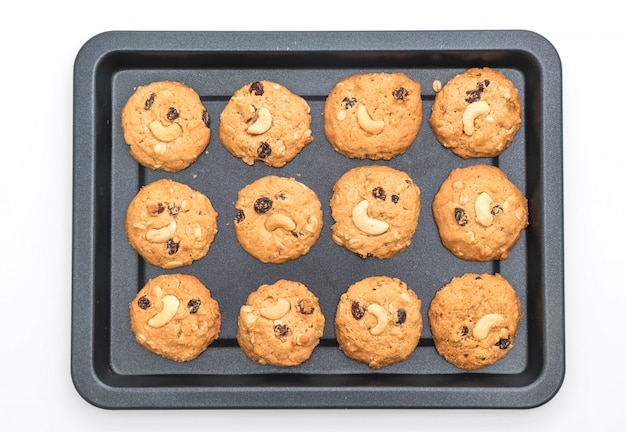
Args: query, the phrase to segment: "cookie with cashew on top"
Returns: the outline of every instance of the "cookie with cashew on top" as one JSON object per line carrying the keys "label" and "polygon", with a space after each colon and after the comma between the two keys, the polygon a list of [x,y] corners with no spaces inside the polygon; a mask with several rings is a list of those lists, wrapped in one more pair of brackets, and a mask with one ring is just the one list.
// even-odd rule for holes
{"label": "cookie with cashew on top", "polygon": [[219,136],[224,147],[234,156],[242,159],[246,164],[252,165],[258,160],[271,167],[281,167],[296,157],[312,140],[310,107],[304,98],[295,94],[283,85],[265,80],[246,84],[234,93],[220,115]]}
{"label": "cookie with cashew on top", "polygon": [[295,179],[270,175],[260,178],[241,189],[235,204],[236,211],[234,226],[237,239],[242,248],[254,257],[263,262],[277,264],[291,261],[308,253],[320,237],[323,224],[323,217],[321,203],[315,191]]}
{"label": "cookie with cashew on top", "polygon": [[337,82],[327,97],[323,111],[324,129],[326,138],[336,152],[350,158],[381,160],[388,160],[407,151],[416,139],[421,128],[422,116],[421,84],[413,80],[403,73],[381,73],[354,74]]}
{"label": "cookie with cashew on top", "polygon": [[500,274],[481,274],[467,273],[453,279],[435,294],[428,311],[428,318],[434,342],[437,352],[449,362],[459,368],[467,370],[477,370],[493,364],[503,358],[513,349],[518,327],[522,316],[521,303],[512,285]]}
{"label": "cookie with cashew on top", "polygon": [[238,318],[238,327],[237,340],[242,350],[250,360],[263,364],[282,367],[297,366],[308,360],[319,343],[324,331],[325,318],[320,307],[318,298],[303,284],[296,281],[281,279],[272,284],[263,284],[249,295],[245,304],[241,306]]}
{"label": "cookie with cashew on top", "polygon": [[208,145],[210,140],[209,115],[196,91],[183,83],[171,81],[160,81],[137,87],[121,111],[121,125],[125,140],[129,146],[131,156],[144,167],[172,172],[178,172],[195,162]]}
{"label": "cookie with cashew on top", "polygon": [[130,303],[129,311],[131,328],[138,343],[147,350],[168,359],[179,362],[191,361],[204,352],[219,336],[221,329],[221,314],[218,302],[212,297],[209,289],[195,276],[184,274],[164,274],[149,280]]}
{"label": "cookie with cashew on top", "polygon": [[471,68],[451,79],[436,93],[429,122],[436,137],[441,144],[463,159],[476,158],[492,158],[497,156],[509,147],[521,126],[521,118],[522,106],[518,91],[513,82],[501,72],[490,68]]}
{"label": "cookie with cashew on top", "polygon": [[506,259],[528,225],[528,203],[526,198],[517,186],[513,184],[502,170],[494,166],[478,164],[460,168],[453,169],[441,185],[432,202],[432,211],[442,243],[447,249],[459,258],[469,261],[485,261]]}
{"label": "cookie with cashew on top", "polygon": [[391,258],[408,247],[417,228],[420,211],[420,189],[407,173],[393,168],[381,165],[355,167],[344,174],[335,183],[330,203],[332,215],[335,222],[331,228],[333,242],[364,258],[372,256],[381,259]]}
{"label": "cookie with cashew on top", "polygon": [[341,351],[348,357],[368,365],[373,369],[379,369],[405,360],[413,353],[419,342],[423,325],[421,311],[421,302],[416,293],[407,287],[406,283],[399,279],[386,276],[371,276],[352,284],[339,299],[334,324],[336,337]]}
{"label": "cookie with cashew on top", "polygon": [[161,179],[142,187],[127,208],[125,228],[130,244],[148,263],[162,268],[169,269],[185,266],[204,257],[208,252],[218,230],[217,219],[218,215],[208,197],[202,193],[194,190],[185,184],[168,179]]}

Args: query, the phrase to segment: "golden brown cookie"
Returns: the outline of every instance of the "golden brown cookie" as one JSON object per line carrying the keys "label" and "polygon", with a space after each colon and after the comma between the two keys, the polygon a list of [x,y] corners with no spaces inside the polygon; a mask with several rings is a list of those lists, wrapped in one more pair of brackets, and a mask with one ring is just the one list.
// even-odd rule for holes
{"label": "golden brown cookie", "polygon": [[217,215],[208,197],[184,184],[167,179],[161,179],[142,187],[127,208],[126,221],[126,233],[133,248],[150,264],[168,269],[184,266],[202,258],[206,255],[217,233]]}
{"label": "golden brown cookie", "polygon": [[212,298],[210,291],[195,276],[182,274],[164,274],[148,281],[130,304],[130,323],[137,342],[147,350],[166,358],[180,362],[193,360],[206,350],[209,345],[218,338],[221,328],[221,316],[218,302]]}
{"label": "golden brown cookie", "polygon": [[485,261],[506,259],[528,224],[528,205],[527,200],[520,190],[510,181],[502,170],[493,166],[478,164],[466,167],[453,169],[440,187],[433,200],[432,207],[434,217],[443,245],[457,257],[470,261]]}
{"label": "golden brown cookie", "polygon": [[287,280],[280,280],[270,285],[263,285],[249,295],[246,304],[241,307],[238,319],[238,327],[237,340],[241,348],[250,359],[258,363],[284,367],[299,365],[309,359],[323,334],[325,319],[316,296],[303,283]]}
{"label": "golden brown cookie", "polygon": [[331,228],[333,241],[364,258],[372,256],[382,259],[390,258],[409,246],[417,227],[420,211],[420,190],[407,173],[383,165],[372,165],[353,168],[340,177],[334,186],[333,193],[330,203],[332,213],[335,223]]}
{"label": "golden brown cookie", "polygon": [[422,330],[421,302],[414,291],[410,290],[402,280],[385,276],[372,276],[355,283],[342,295],[338,304],[334,323],[336,337],[341,351],[347,356],[357,361],[368,364],[372,369],[379,369],[394,363],[402,362],[408,358],[418,345]]}
{"label": "golden brown cookie", "polygon": [[170,81],[161,81],[138,87],[128,100],[121,113],[121,125],[125,139],[130,148],[130,155],[144,167],[172,172],[180,171],[193,163],[206,148],[210,139],[209,116],[197,93],[191,88],[182,83]]}
{"label": "golden brown cookie", "polygon": [[522,313],[520,301],[510,283],[499,274],[492,275],[468,273],[454,279],[437,292],[429,307],[428,316],[434,342],[438,353],[455,366],[467,370],[476,370],[492,364],[507,355],[513,347]]}
{"label": "golden brown cookie", "polygon": [[522,107],[517,88],[505,75],[498,71],[486,67],[484,68],[472,68],[452,78],[435,96],[430,119],[430,125],[435,135],[441,144],[463,159],[474,158],[494,158],[509,147],[521,125],[521,113]]}
{"label": "golden brown cookie", "polygon": [[307,186],[291,178],[272,176],[265,176],[242,188],[239,192],[235,207],[237,211],[234,224],[235,232],[239,243],[249,254],[266,263],[282,263],[293,260],[308,253],[320,236],[323,224],[323,218],[321,204],[315,192]]}
{"label": "golden brown cookie", "polygon": [[369,73],[352,75],[338,82],[328,95],[323,112],[325,136],[334,150],[347,157],[353,158],[379,160],[388,160],[405,152],[415,140],[421,127],[422,117],[421,85],[402,73]]}
{"label": "golden brown cookie", "polygon": [[281,167],[298,155],[305,146],[312,142],[310,107],[304,99],[278,83],[265,80],[247,84],[235,92],[222,112],[220,117],[219,134],[221,142],[228,151],[248,164],[253,165],[257,160],[273,167]]}

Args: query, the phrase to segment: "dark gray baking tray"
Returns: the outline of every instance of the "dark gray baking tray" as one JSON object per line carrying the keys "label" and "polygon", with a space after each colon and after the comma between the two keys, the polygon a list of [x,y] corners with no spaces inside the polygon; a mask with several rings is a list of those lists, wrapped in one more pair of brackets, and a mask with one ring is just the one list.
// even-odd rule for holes
{"label": "dark gray baking tray", "polygon": [[[77,391],[94,406],[113,409],[168,408],[529,408],[547,403],[560,388],[565,372],[562,187],[562,83],[560,59],[554,47],[539,34],[525,31],[398,32],[107,32],[88,40],[77,55],[74,72],[73,256],[71,373]],[[166,271],[145,264],[129,245],[124,232],[125,208],[141,186],[164,176],[180,181],[208,195],[219,214],[219,233],[207,256],[190,266],[170,271],[195,274],[210,288],[222,309],[223,329],[220,339],[195,361],[178,364],[151,354],[136,344],[129,328],[128,304],[148,279]],[[424,107],[423,129],[408,152],[387,162],[352,160],[336,154],[324,138],[321,114],[326,95],[337,81],[355,72],[401,71],[422,83]],[[530,225],[506,261],[482,263],[465,262],[451,255],[440,243],[430,207],[434,193],[452,168],[475,163],[499,165],[529,198]],[[524,313],[515,347],[501,362],[472,373],[456,369],[436,354],[425,313],[436,291],[452,278],[467,272],[499,272],[511,282],[521,299]],[[329,201],[336,178],[353,166],[379,163],[407,171],[422,190],[422,213],[411,247],[390,260],[362,259],[331,242]],[[439,145],[427,124],[433,99],[432,80],[444,82],[467,68],[484,66],[500,69],[518,86],[523,102],[523,125],[511,147],[498,158],[464,161]],[[337,349],[333,326],[336,302],[349,285],[367,276],[383,274],[401,278],[422,298],[425,326],[419,345],[409,360],[377,371],[347,358]],[[159,80],[183,81],[198,91],[211,117],[212,137],[207,151],[188,169],[175,174],[142,169],[130,156],[120,129],[120,110],[136,86]],[[232,226],[238,189],[268,173],[296,178],[316,191],[324,206],[324,231],[308,255],[286,264],[261,264],[238,247]],[[259,164],[248,166],[225,151],[218,138],[219,114],[234,91],[246,83],[263,79],[279,82],[305,98],[312,108],[314,142],[284,168],[276,169]],[[240,350],[235,339],[237,313],[250,291],[281,278],[303,281],[319,298],[327,321],[323,340],[306,364],[283,369],[252,363]]]}

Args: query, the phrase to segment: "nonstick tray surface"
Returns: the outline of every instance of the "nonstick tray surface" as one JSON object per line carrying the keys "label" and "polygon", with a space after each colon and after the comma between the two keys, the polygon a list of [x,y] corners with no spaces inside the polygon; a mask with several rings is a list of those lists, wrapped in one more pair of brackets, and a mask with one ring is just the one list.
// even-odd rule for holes
{"label": "nonstick tray surface", "polygon": [[[71,373],[77,391],[89,404],[108,409],[171,408],[529,408],[547,403],[560,388],[565,372],[562,188],[562,81],[560,60],[554,47],[542,36],[528,31],[412,31],[408,32],[109,32],[93,36],[77,54],[74,71],[73,252]],[[401,71],[421,83],[424,112],[421,131],[409,151],[388,161],[352,160],[335,153],[324,137],[322,111],[326,96],[337,81],[353,73]],[[452,168],[481,162],[499,166],[529,199],[530,224],[507,260],[477,264],[457,259],[441,245],[430,208],[434,193]],[[498,363],[470,373],[453,367],[435,352],[426,313],[435,292],[453,278],[467,272],[499,272],[514,286],[522,302],[523,315],[514,349]],[[329,204],[334,182],[350,167],[383,164],[408,172],[421,189],[422,211],[411,246],[390,260],[363,259],[333,243],[330,233],[331,219]],[[467,68],[485,66],[503,71],[518,87],[523,105],[523,124],[510,148],[497,158],[463,161],[437,142],[428,124],[434,94],[432,83],[437,79],[444,83]],[[406,361],[375,371],[344,356],[337,347],[333,325],[336,303],[349,285],[365,277],[384,274],[402,279],[421,298],[424,328],[418,348]],[[176,174],[144,169],[131,158],[120,127],[120,110],[137,86],[160,80],[182,81],[198,92],[211,117],[211,140],[206,152],[191,166]],[[218,213],[219,232],[207,256],[187,267],[166,271],[145,263],[128,243],[124,229],[126,207],[141,186],[161,178],[172,178],[208,195]],[[178,364],[148,352],[136,343],[129,327],[128,304],[149,278],[168,272],[192,273],[205,283],[221,306],[223,324],[220,338],[195,360]],[[247,254],[237,243],[233,228],[237,192],[248,183],[269,174],[295,178],[315,190],[323,204],[324,226],[320,239],[307,255],[286,264],[263,264]],[[283,168],[271,168],[259,163],[249,166],[228,153],[218,139],[219,115],[234,91],[247,83],[263,79],[278,82],[305,98],[311,107],[314,141]],[[307,363],[284,369],[250,362],[236,343],[237,315],[248,294],[260,285],[283,278],[300,281],[318,296],[326,321],[323,339]]]}

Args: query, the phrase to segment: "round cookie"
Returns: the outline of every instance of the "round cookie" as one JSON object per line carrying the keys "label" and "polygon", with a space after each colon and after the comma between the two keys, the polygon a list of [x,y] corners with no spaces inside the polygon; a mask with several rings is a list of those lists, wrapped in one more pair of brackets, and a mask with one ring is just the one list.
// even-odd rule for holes
{"label": "round cookie", "polygon": [[206,255],[217,233],[217,214],[208,198],[200,192],[192,190],[189,186],[167,179],[161,179],[142,187],[127,207],[126,222],[126,233],[133,248],[150,264],[167,269],[188,265]]}
{"label": "round cookie", "polygon": [[441,144],[463,159],[476,158],[494,158],[509,147],[521,125],[521,113],[522,107],[517,88],[505,75],[498,71],[486,68],[472,68],[452,78],[435,96],[430,119],[430,125],[436,137]]}
{"label": "round cookie", "polygon": [[299,365],[309,359],[323,334],[325,319],[316,296],[302,283],[282,279],[270,285],[262,285],[248,296],[246,304],[241,307],[238,319],[238,327],[237,340],[244,353],[252,360],[258,363],[284,367]]}
{"label": "round cookie", "polygon": [[121,125],[125,139],[130,148],[130,155],[144,167],[172,172],[178,172],[193,163],[206,148],[210,139],[209,116],[197,93],[185,84],[171,81],[161,81],[138,87],[128,100],[121,112]]}
{"label": "round cookie", "polygon": [[323,112],[325,136],[335,151],[349,158],[380,160],[388,160],[405,152],[415,140],[421,127],[422,115],[421,84],[414,81],[404,74],[405,73],[369,73],[352,75],[338,82],[328,95]]}
{"label": "round cookie", "polygon": [[336,337],[341,351],[350,358],[369,365],[373,369],[379,369],[389,365],[403,361],[408,358],[418,345],[422,330],[421,301],[413,291],[409,289],[403,281],[386,276],[371,276],[351,285],[339,300],[334,324]]}
{"label": "round cookie", "polygon": [[440,187],[433,200],[432,206],[433,214],[443,245],[456,256],[468,261],[485,261],[506,259],[528,224],[528,205],[527,200],[520,190],[509,180],[504,172],[495,166],[477,164],[466,167],[453,169]]}
{"label": "round cookie", "polygon": [[234,93],[220,115],[219,136],[222,143],[229,152],[249,165],[253,165],[257,160],[273,167],[282,167],[298,155],[305,146],[312,142],[310,107],[305,100],[282,85],[269,81],[258,81],[244,85]]}
{"label": "round cookie", "polygon": [[210,291],[195,276],[182,274],[164,274],[148,281],[130,304],[130,324],[137,342],[147,350],[166,358],[179,362],[189,361],[198,357],[219,336],[221,328],[221,315],[218,302],[212,298]]}
{"label": "round cookie", "polygon": [[420,190],[407,173],[385,166],[372,165],[353,168],[340,177],[334,186],[330,205],[335,224],[331,227],[333,242],[365,258],[371,256],[381,259],[390,258],[409,246],[417,227],[420,210]]}
{"label": "round cookie", "polygon": [[453,365],[466,370],[475,370],[491,365],[508,354],[513,348],[518,326],[522,316],[521,303],[510,283],[499,274],[492,275],[468,273],[455,278],[436,293],[429,307],[428,314],[431,331],[437,352]]}
{"label": "round cookie", "polygon": [[320,236],[323,224],[323,217],[321,204],[315,192],[307,186],[291,178],[272,176],[265,176],[242,188],[239,192],[235,207],[237,211],[234,226],[238,242],[249,254],[266,263],[282,263],[293,260],[308,253]]}

